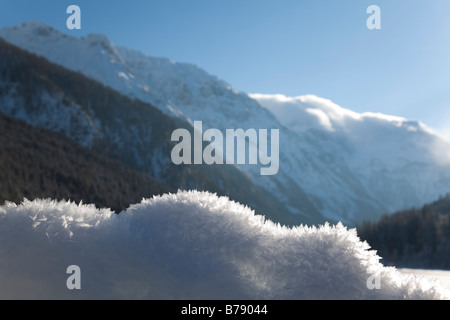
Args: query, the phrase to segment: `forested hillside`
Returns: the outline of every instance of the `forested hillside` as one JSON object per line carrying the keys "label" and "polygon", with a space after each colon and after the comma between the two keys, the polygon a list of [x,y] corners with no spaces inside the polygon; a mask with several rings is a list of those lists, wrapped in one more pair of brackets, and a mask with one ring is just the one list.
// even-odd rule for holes
{"label": "forested hillside", "polygon": [[63,135],[46,130],[35,128],[21,121],[6,116],[0,112],[0,204],[6,200],[18,203],[24,199],[47,198],[71,200],[77,202],[92,203],[100,207],[106,207],[118,211],[126,209],[130,204],[139,202],[142,198],[173,191],[169,186],[148,175],[135,172],[119,163],[94,153],[70,140]]}
{"label": "forested hillside", "polygon": [[366,240],[378,253],[384,259],[384,263],[401,267],[450,269],[450,194],[435,202],[418,209],[412,209],[385,216],[377,223],[368,223],[358,228],[358,233],[362,240]]}

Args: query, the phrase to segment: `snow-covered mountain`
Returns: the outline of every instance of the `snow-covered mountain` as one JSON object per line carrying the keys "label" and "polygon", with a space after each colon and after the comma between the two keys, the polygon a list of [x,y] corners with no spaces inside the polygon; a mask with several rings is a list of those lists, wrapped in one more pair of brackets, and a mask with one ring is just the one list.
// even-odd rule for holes
{"label": "snow-covered mountain", "polygon": [[[301,219],[289,212],[281,201],[264,189],[254,184],[245,173],[234,166],[211,165],[179,166],[172,163],[170,154],[175,143],[171,141],[172,132],[180,128],[193,132],[193,127],[184,120],[166,115],[150,104],[131,99],[91,79],[21,49],[0,39],[0,116],[7,115],[2,122],[8,128],[2,128],[7,134],[4,138],[6,145],[1,146],[7,152],[0,156],[5,179],[0,180],[0,194],[17,196],[2,198],[4,200],[23,199],[24,195],[33,198],[43,195],[62,200],[60,192],[50,193],[44,182],[49,182],[53,191],[60,183],[64,190],[72,188],[75,199],[83,182],[94,181],[103,190],[98,197],[92,198],[94,191],[82,197],[82,201],[93,201],[97,204],[104,205],[99,199],[111,196],[115,191],[105,192],[110,187],[104,183],[111,179],[120,180],[120,174],[116,177],[100,178],[100,172],[86,170],[85,163],[95,164],[94,158],[77,155],[68,155],[84,159],[81,166],[79,161],[64,161],[65,155],[74,149],[61,143],[56,143],[60,134],[67,136],[66,143],[79,144],[92,150],[95,154],[115,160],[134,170],[149,174],[173,189],[206,190],[230,197],[254,208],[274,221],[290,225],[322,222],[323,218],[312,207],[308,219]],[[23,121],[37,128],[44,128],[49,134],[37,141]],[[35,170],[23,161],[14,161],[14,148],[32,163]],[[39,159],[56,169],[45,172],[39,163]],[[52,141],[50,148],[55,151],[48,155],[48,147],[42,141]],[[33,161],[25,155],[33,152],[38,155]],[[134,192],[135,196],[145,191],[143,186]],[[66,173],[76,175],[75,179],[68,178]],[[18,176],[18,181],[10,178]],[[127,182],[120,188],[126,188]],[[16,129],[12,130],[13,122]]]}
{"label": "snow-covered mountain", "polygon": [[300,139],[311,134],[315,136],[318,149],[326,149],[331,153],[340,157],[340,161],[345,162],[361,184],[364,189],[369,191],[370,195],[379,201],[382,207],[388,212],[418,206],[426,199],[435,199],[450,191],[450,144],[420,122],[394,116],[372,113],[360,114],[341,107],[329,100],[310,95],[295,97],[288,97],[280,95],[253,94],[249,95],[274,114],[281,123],[287,127]]}
{"label": "snow-covered mountain", "polygon": [[314,97],[289,98],[280,96],[248,95],[234,90],[229,84],[191,64],[177,63],[168,59],[150,57],[139,52],[112,44],[104,35],[91,35],[81,38],[67,36],[40,22],[27,22],[14,27],[0,29],[0,37],[24,49],[42,56],[55,63],[88,76],[130,97],[151,103],[167,114],[190,121],[201,120],[205,128],[232,129],[280,129],[280,169],[276,176],[260,177],[258,166],[240,166],[256,184],[265,188],[283,201],[292,213],[308,217],[312,211],[318,211],[328,219],[351,224],[378,218],[381,214],[430,202],[450,190],[450,146],[419,123],[382,115],[366,114],[360,115],[340,107],[327,100]]}
{"label": "snow-covered mountain", "polygon": [[214,76],[191,64],[177,63],[169,59],[149,57],[140,52],[123,47],[113,45],[106,36],[98,34],[91,34],[82,38],[71,37],[61,33],[46,24],[36,21],[32,21],[10,28],[0,29],[0,36],[9,42],[26,50],[45,57],[50,61],[72,70],[77,71],[126,95],[150,103],[166,113],[188,119],[192,121],[200,119],[206,124],[218,128],[225,128],[246,125],[250,127],[258,126],[267,127],[277,122],[263,109],[256,102],[244,93],[239,93],[232,89],[230,85]]}

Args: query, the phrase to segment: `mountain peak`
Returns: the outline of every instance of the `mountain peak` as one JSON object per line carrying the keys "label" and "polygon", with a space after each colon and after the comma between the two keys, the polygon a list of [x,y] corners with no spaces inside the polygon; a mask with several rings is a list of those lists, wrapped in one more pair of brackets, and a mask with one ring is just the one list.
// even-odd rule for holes
{"label": "mountain peak", "polygon": [[93,33],[95,34],[88,34],[85,39],[92,45],[96,45],[99,44],[106,47],[112,47],[113,45],[106,35]]}
{"label": "mountain peak", "polygon": [[121,55],[119,53],[116,47],[109,39],[106,35],[102,34],[88,34],[84,39],[90,46],[94,47],[98,47],[102,50],[109,54],[112,59],[112,61],[122,61]]}
{"label": "mountain peak", "polygon": [[28,50],[37,53],[37,47],[46,48],[48,43],[55,42],[53,43],[59,42],[63,39],[68,39],[72,38],[51,26],[43,22],[34,20],[30,20],[13,26],[0,28],[0,37],[4,38],[8,42],[13,43],[19,47],[23,47],[29,44],[33,46],[33,48],[29,47]]}
{"label": "mountain peak", "polygon": [[59,33],[58,31],[51,26],[43,22],[35,20],[29,20],[31,21],[24,22],[18,25],[4,29],[14,30],[15,32],[19,31],[23,34],[37,35],[42,36],[49,36],[52,34]]}

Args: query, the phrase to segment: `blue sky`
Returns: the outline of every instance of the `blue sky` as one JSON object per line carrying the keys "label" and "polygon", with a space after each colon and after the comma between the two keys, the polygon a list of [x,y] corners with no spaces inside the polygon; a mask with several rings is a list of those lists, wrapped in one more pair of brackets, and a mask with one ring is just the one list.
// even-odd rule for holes
{"label": "blue sky", "polygon": [[[77,36],[93,33],[105,33],[114,43],[140,50],[152,56],[167,57],[177,61],[193,63],[229,82],[235,89],[251,93],[280,93],[290,96],[313,94],[330,99],[342,106],[358,112],[370,111],[401,116],[421,121],[444,134],[450,134],[450,0],[425,1],[347,0],[343,1],[323,0],[170,0],[88,1],[42,0],[38,1],[2,0],[0,7],[0,26],[10,26],[28,20],[43,21],[64,32]],[[66,7],[71,4],[80,5],[82,13],[82,31],[69,31],[66,27]],[[366,8],[372,4],[380,5],[382,16],[382,30],[368,30]]]}

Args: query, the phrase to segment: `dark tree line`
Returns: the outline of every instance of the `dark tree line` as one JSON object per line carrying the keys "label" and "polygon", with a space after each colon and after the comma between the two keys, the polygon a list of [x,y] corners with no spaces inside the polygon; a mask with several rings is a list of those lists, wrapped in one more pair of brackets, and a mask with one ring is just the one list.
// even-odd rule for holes
{"label": "dark tree line", "polygon": [[435,202],[418,209],[412,209],[385,216],[378,222],[372,223],[367,223],[357,228],[358,233],[362,240],[366,240],[378,253],[382,258],[385,264],[401,267],[422,268],[435,268],[450,269],[450,194]]}

